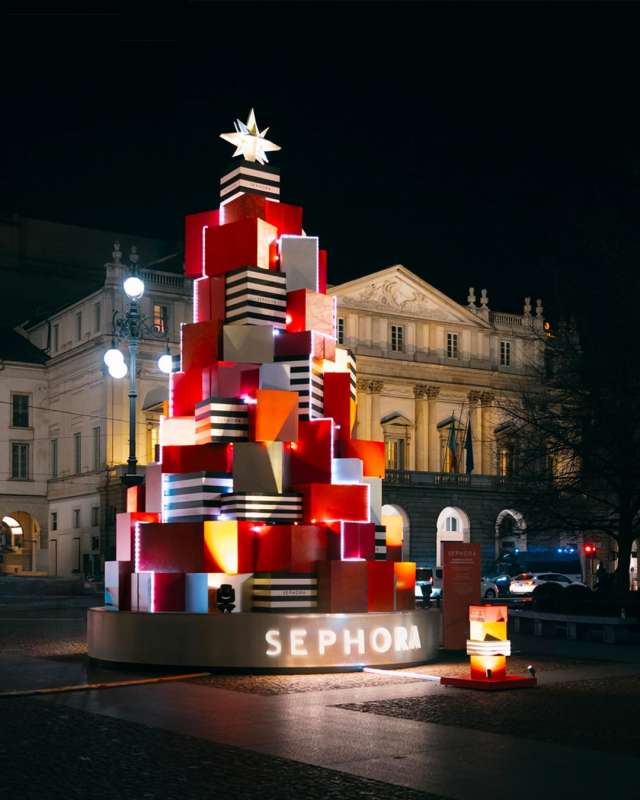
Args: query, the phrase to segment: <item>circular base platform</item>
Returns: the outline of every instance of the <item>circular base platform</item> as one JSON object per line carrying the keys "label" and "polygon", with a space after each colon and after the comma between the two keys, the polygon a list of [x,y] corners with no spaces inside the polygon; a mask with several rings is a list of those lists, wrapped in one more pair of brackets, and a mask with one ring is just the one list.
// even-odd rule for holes
{"label": "circular base platform", "polygon": [[440,612],[436,609],[373,613],[320,614],[238,613],[227,614],[163,613],[138,613],[91,607],[88,612],[88,654],[92,659],[121,663],[237,670],[276,671],[353,669],[359,666],[407,666],[434,660],[437,656],[440,638]]}

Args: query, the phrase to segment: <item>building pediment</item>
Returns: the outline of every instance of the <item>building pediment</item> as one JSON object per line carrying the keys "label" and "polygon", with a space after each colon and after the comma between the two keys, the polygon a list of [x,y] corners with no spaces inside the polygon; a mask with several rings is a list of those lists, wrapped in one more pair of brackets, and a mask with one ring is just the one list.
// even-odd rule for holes
{"label": "building pediment", "polygon": [[350,282],[332,287],[328,292],[338,297],[339,305],[349,308],[406,316],[452,323],[474,324],[480,327],[489,327],[488,323],[465,307],[457,303],[401,265],[397,265]]}

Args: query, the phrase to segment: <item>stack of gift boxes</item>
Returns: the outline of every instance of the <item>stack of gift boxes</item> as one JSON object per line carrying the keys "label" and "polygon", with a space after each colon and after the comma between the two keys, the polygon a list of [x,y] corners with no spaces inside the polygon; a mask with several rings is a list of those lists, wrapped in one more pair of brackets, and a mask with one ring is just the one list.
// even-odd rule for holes
{"label": "stack of gift boxes", "polygon": [[272,612],[354,612],[408,610],[414,607],[415,564],[400,561],[398,549],[387,548],[381,517],[384,444],[352,438],[356,413],[356,368],[353,354],[336,343],[335,300],[326,294],[326,253],[302,229],[302,209],[264,196],[258,191],[243,191],[218,209],[186,217],[185,272],[194,279],[194,322],[182,326],[180,359],[170,377],[168,413],[160,422],[161,462],[147,467],[144,485],[127,490],[127,512],[117,516],[117,560],[105,565],[105,604],[113,609],[146,612],[216,612],[216,590],[224,583],[236,588],[235,611]]}

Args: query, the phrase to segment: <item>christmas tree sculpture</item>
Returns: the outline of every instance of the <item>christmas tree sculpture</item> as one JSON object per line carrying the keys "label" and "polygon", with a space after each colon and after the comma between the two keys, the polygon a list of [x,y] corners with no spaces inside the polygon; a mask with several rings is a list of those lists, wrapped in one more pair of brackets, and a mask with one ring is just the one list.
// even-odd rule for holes
{"label": "christmas tree sculpture", "polygon": [[266,153],[280,149],[260,133],[252,110],[247,123],[237,122],[235,132],[221,136],[236,146],[235,156],[241,157],[220,180],[220,208],[186,217],[185,273],[194,279],[194,322],[182,325],[180,357],[170,377],[168,412],[160,421],[161,462],[147,467],[145,485],[128,490],[128,511],[117,518],[117,561],[107,564],[107,604],[114,609],[151,613],[176,612],[195,614],[226,612],[314,614],[410,611],[414,608],[415,564],[403,562],[398,548],[387,548],[381,514],[384,443],[353,439],[357,401],[356,363],[353,353],[336,342],[336,300],[326,294],[327,253],[302,229],[302,207],[281,203],[279,171],[267,163]]}

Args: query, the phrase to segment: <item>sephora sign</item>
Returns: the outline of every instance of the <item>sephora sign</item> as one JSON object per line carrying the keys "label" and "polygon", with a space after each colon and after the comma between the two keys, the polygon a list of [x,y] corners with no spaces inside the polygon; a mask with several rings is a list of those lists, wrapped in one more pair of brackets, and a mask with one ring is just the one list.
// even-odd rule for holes
{"label": "sephora sign", "polygon": [[88,640],[90,657],[107,661],[150,664],[267,670],[301,670],[349,668],[358,665],[385,666],[414,664],[437,659],[440,637],[440,611],[435,609],[371,613],[230,613],[151,613],[113,612],[100,607],[88,612]]}

